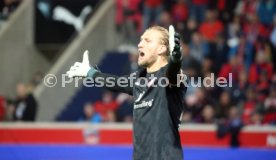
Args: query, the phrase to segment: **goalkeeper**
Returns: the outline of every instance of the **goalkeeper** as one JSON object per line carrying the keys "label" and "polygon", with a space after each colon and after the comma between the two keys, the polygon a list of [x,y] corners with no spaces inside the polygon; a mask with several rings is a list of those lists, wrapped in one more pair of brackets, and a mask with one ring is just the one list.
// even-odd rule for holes
{"label": "goalkeeper", "polygon": [[[169,30],[159,26],[153,26],[145,31],[141,37],[138,47],[139,55],[138,64],[142,69],[126,77],[135,76],[134,84],[130,84],[130,80],[127,86],[122,86],[115,83],[114,86],[106,85],[108,81],[107,78],[113,78],[115,81],[123,77],[118,77],[113,75],[102,73],[95,68],[90,66],[88,58],[88,52],[86,51],[83,56],[83,63],[76,62],[66,74],[70,77],[90,77],[94,79],[98,78],[102,79],[106,88],[114,91],[126,93],[134,96],[133,127],[134,132],[133,139],[134,147],[133,160],[183,160],[183,154],[178,129],[183,108],[182,99],[186,90],[184,84],[178,82],[179,76],[181,69],[181,62],[182,54],[180,44],[180,38],[178,34],[174,32],[174,28],[170,26]],[[149,81],[146,85],[139,80],[142,78]],[[168,82],[159,83],[161,78],[166,78]]]}

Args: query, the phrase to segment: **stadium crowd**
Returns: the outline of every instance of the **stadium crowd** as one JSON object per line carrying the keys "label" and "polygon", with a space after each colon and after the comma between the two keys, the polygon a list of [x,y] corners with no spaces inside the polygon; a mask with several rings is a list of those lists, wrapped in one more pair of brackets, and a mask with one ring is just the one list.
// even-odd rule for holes
{"label": "stadium crowd", "polygon": [[[160,25],[166,28],[171,24],[174,24],[176,31],[180,33],[183,41],[182,45],[183,55],[183,70],[188,77],[199,77],[203,78],[212,76],[212,74],[217,78],[222,77],[229,78],[231,72],[233,85],[230,87],[193,87],[192,83],[188,88],[183,105],[185,106],[185,111],[183,115],[182,121],[186,123],[209,123],[222,122],[229,123],[233,122],[247,125],[276,124],[276,18],[276,1],[272,0],[179,0],[172,1],[164,0],[117,0],[117,8],[116,21],[118,30],[124,34],[127,43],[137,44],[140,34],[147,28],[152,25]],[[117,109],[114,113],[118,113]]]}

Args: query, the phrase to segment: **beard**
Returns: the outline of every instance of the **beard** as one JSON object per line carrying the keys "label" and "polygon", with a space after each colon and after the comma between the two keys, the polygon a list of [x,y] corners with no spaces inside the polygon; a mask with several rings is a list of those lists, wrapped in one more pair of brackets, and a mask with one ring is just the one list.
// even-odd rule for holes
{"label": "beard", "polygon": [[139,62],[138,60],[138,66],[142,68],[147,68],[148,64],[146,61]]}

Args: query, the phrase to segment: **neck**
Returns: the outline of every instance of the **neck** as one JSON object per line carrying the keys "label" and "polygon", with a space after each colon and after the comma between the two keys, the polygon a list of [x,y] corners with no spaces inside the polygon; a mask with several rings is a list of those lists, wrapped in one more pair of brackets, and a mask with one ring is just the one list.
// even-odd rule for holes
{"label": "neck", "polygon": [[156,62],[153,63],[153,64],[146,68],[147,72],[148,73],[152,73],[157,71],[161,68],[168,64],[168,61],[166,57],[162,57],[158,58]]}

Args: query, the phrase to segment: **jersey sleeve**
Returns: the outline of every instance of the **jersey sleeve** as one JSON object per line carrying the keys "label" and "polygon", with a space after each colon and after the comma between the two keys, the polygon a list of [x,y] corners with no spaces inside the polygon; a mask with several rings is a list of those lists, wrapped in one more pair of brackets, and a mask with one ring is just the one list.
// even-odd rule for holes
{"label": "jersey sleeve", "polygon": [[110,74],[99,72],[98,72],[94,74],[92,78],[93,78],[96,85],[105,87],[107,89],[111,91],[118,92],[127,93],[125,94],[133,95],[133,78],[132,74],[124,76],[118,76]]}
{"label": "jersey sleeve", "polygon": [[178,82],[177,82],[180,77],[177,76],[182,76],[179,74],[183,74],[181,72],[181,62],[182,62],[181,60],[176,62],[175,62],[170,59],[169,62],[168,67],[166,73],[167,78],[169,79],[170,85],[177,85]]}

